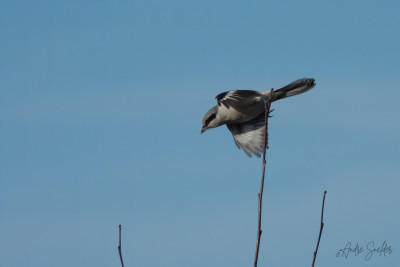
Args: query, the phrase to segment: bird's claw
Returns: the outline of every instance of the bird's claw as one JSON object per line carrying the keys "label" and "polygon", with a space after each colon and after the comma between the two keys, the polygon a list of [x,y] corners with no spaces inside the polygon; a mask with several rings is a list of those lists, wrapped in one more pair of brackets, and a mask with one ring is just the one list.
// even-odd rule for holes
{"label": "bird's claw", "polygon": [[273,109],[269,111],[268,114],[268,118],[272,118],[273,116],[274,115],[269,115],[275,110]]}

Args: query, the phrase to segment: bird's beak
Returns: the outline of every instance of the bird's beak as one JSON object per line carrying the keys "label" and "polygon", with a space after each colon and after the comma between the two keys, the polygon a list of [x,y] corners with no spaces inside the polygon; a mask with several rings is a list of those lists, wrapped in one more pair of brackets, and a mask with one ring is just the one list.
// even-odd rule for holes
{"label": "bird's beak", "polygon": [[204,127],[201,129],[201,134],[203,134],[206,130]]}

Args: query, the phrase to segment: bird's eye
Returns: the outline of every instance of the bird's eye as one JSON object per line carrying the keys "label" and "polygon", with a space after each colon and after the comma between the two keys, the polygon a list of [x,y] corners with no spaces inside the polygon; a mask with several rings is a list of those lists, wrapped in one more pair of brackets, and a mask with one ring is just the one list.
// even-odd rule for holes
{"label": "bird's eye", "polygon": [[212,114],[209,118],[206,119],[205,124],[206,125],[208,125],[212,120],[216,118],[216,114]]}

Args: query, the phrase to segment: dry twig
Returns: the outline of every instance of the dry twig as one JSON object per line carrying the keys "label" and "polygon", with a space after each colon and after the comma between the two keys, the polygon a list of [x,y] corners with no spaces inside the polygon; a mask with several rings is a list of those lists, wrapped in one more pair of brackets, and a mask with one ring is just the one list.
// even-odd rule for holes
{"label": "dry twig", "polygon": [[123,267],[124,267],[123,258],[122,259],[121,244],[121,225],[119,225],[119,242],[118,249],[121,262],[122,266]]}
{"label": "dry twig", "polygon": [[318,249],[320,241],[323,228],[324,227],[323,218],[324,209],[325,197],[327,191],[325,190],[324,192],[322,205],[321,218],[320,230],[316,247],[316,251],[315,249],[312,263],[312,267],[314,267],[315,262]]}
{"label": "dry twig", "polygon": [[261,183],[260,193],[258,195],[258,226],[257,239],[256,250],[255,254],[254,267],[257,267],[258,258],[260,242],[262,232],[261,228],[262,202],[264,184],[265,170],[266,160],[265,158],[266,150],[268,147],[268,120],[270,112],[271,101],[273,89],[271,89],[269,99],[264,101],[265,107],[265,124],[264,143],[263,164],[262,176]]}

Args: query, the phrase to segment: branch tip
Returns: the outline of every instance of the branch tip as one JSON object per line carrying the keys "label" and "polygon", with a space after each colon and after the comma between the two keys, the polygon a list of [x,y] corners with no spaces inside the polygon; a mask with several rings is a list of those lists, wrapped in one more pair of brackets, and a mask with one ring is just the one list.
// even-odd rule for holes
{"label": "branch tip", "polygon": [[270,92],[270,97],[266,100],[264,100],[265,116],[265,123],[264,128],[265,126],[264,135],[264,147],[262,165],[262,177],[261,182],[260,193],[258,193],[258,223],[257,240],[255,256],[254,263],[254,267],[257,267],[258,258],[260,242],[262,233],[261,226],[262,201],[263,192],[264,184],[265,172],[266,158],[265,160],[266,154],[266,150],[268,147],[268,120],[270,112],[271,112],[270,109],[272,97],[273,87]]}

